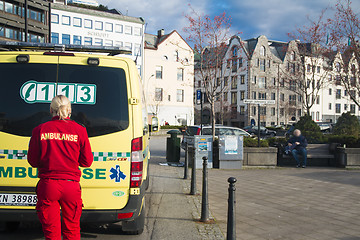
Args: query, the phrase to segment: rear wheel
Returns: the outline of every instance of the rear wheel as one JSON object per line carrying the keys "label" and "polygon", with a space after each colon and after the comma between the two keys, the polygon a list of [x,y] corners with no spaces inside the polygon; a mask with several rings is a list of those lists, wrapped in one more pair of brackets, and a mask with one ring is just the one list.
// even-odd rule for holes
{"label": "rear wheel", "polygon": [[144,231],[145,219],[145,199],[144,201],[140,215],[135,219],[132,221],[124,221],[122,224],[122,230],[125,234],[132,235],[139,235]]}

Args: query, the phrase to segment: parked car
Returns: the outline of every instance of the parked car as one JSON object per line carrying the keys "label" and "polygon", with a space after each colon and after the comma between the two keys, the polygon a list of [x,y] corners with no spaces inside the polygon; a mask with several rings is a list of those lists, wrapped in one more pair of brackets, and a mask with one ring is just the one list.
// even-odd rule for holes
{"label": "parked car", "polygon": [[[264,138],[267,137],[275,137],[276,135],[276,131],[272,130],[270,130],[262,126],[260,126],[260,137]],[[247,126],[242,129],[244,130],[250,134],[253,135],[258,135],[258,126]]]}
{"label": "parked car", "polygon": [[[234,127],[225,126],[221,125],[216,125],[215,128],[215,134],[216,136],[225,135],[230,135],[241,136],[250,137],[251,135],[247,132],[242,129]],[[185,135],[190,136],[200,135],[201,128],[200,124],[196,126],[188,126],[186,130],[185,131]],[[203,126],[203,130],[202,135],[212,135],[212,126],[208,125],[204,125],[206,126]],[[185,149],[186,138],[183,138],[181,145],[182,148]]]}
{"label": "parked car", "polygon": [[333,130],[333,126],[332,123],[326,122],[319,122],[317,123],[320,128],[321,131],[327,133],[331,132]]}

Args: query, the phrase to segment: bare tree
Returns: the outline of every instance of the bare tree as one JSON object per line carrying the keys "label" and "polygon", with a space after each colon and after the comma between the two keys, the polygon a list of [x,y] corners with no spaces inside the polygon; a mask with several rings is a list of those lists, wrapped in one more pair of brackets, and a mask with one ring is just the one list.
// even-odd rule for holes
{"label": "bare tree", "polygon": [[222,95],[222,93],[225,88],[224,84],[222,84],[222,68],[224,56],[227,48],[227,42],[229,38],[229,31],[231,24],[231,18],[224,12],[221,14],[212,18],[208,15],[198,13],[189,5],[191,12],[185,16],[189,24],[184,30],[188,35],[188,40],[194,44],[195,55],[197,56],[195,66],[195,75],[201,82],[202,88],[204,89],[205,95],[211,107],[212,136],[215,137],[215,125],[216,121],[215,114],[216,114],[215,105],[217,98]]}
{"label": "bare tree", "polygon": [[[289,34],[290,37],[296,40],[297,46],[290,50],[290,56],[282,70],[281,74],[284,80],[284,86],[299,96],[301,96],[301,102],[305,110],[307,115],[310,115],[310,110],[315,103],[319,95],[320,90],[327,86],[329,72],[331,71],[330,60],[328,57],[329,49],[327,45],[327,27],[328,23],[324,20],[325,8],[316,20],[312,20],[308,16],[309,24],[297,29],[294,33]],[[294,104],[296,104],[296,96],[295,97]]]}

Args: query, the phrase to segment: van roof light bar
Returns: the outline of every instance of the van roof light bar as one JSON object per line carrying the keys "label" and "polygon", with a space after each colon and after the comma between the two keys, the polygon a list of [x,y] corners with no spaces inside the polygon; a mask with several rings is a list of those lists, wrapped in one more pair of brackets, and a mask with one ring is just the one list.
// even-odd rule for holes
{"label": "van roof light bar", "polygon": [[34,50],[57,51],[66,52],[64,51],[81,52],[89,52],[104,53],[108,53],[108,55],[113,56],[120,54],[132,54],[131,50],[123,49],[118,47],[98,46],[94,46],[72,45],[59,44],[47,43],[42,43],[24,42],[4,41],[0,41],[0,51],[5,51]]}

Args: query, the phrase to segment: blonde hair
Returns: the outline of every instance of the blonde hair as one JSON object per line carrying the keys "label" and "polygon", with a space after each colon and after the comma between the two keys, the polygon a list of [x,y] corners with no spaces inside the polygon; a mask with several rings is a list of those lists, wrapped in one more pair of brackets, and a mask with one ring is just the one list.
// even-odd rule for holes
{"label": "blonde hair", "polygon": [[56,95],[52,100],[50,106],[50,113],[54,116],[59,116],[59,120],[63,120],[70,117],[71,113],[71,103],[69,99],[66,96],[62,95]]}

